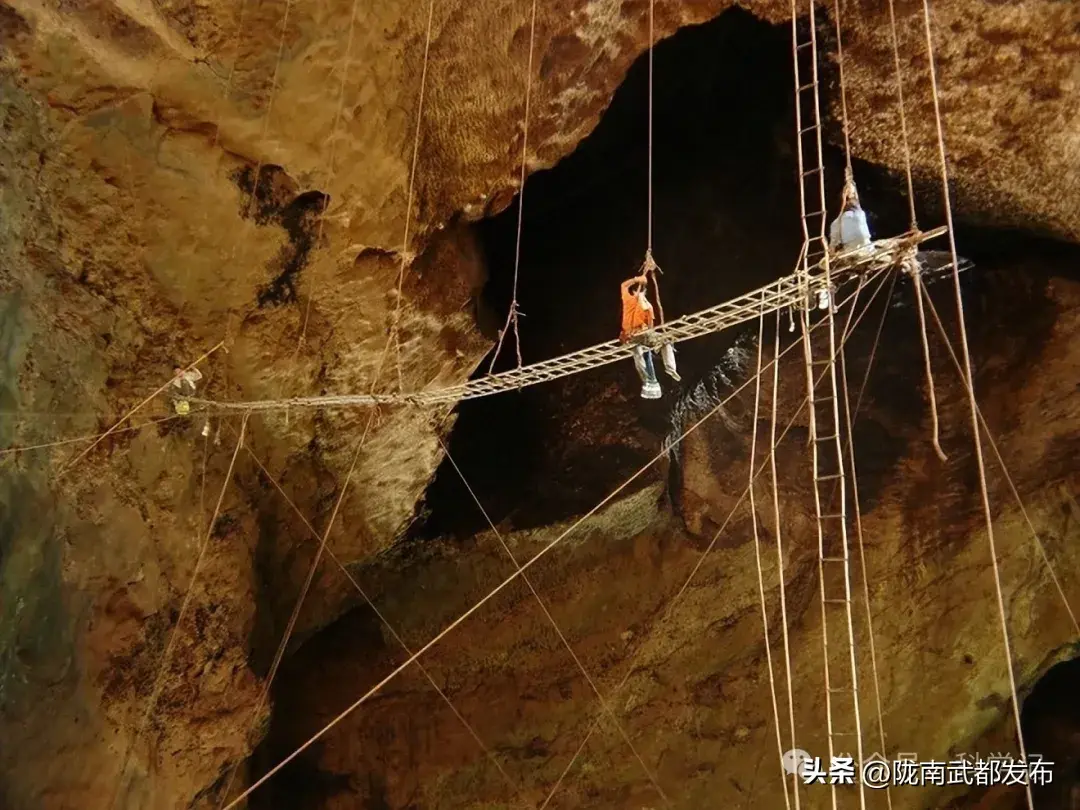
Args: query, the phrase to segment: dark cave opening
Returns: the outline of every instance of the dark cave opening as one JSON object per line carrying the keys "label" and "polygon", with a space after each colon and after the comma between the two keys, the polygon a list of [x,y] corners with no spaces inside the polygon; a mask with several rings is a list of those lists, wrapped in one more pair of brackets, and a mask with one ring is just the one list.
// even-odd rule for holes
{"label": "dark cave opening", "polygon": [[[800,244],[793,168],[779,158],[790,110],[789,30],[763,22],[740,10],[729,11],[709,23],[684,29],[657,45],[655,55],[654,252],[662,270],[662,301],[666,317],[677,317],[731,297],[789,271]],[[530,176],[525,193],[518,293],[523,363],[533,362],[616,337],[619,324],[619,283],[637,272],[645,252],[647,197],[647,56],[637,59],[593,133],[553,169]],[[572,378],[461,405],[449,449],[496,523],[509,519],[516,528],[540,525],[572,515],[596,502],[657,450],[655,438],[666,431],[668,408],[681,387],[664,377],[665,399],[642,402],[633,365],[620,363]],[[490,267],[483,303],[500,327],[510,301],[518,214],[516,201],[503,213],[476,226]],[[443,463],[429,488],[419,536],[469,535],[486,525],[451,465]],[[682,345],[679,350],[680,373],[687,382],[711,366],[732,336],[721,334]],[[508,336],[496,370],[514,366],[513,336]],[[568,421],[568,409],[581,415]],[[489,357],[477,372],[487,372]]]}
{"label": "dark cave opening", "polygon": [[1041,756],[1054,776],[1049,784],[1032,786],[1032,796],[1037,810],[1080,810],[1080,703],[1075,699],[1080,687],[1080,657],[1054,664],[1037,682],[1022,705],[1021,724],[1029,761]]}

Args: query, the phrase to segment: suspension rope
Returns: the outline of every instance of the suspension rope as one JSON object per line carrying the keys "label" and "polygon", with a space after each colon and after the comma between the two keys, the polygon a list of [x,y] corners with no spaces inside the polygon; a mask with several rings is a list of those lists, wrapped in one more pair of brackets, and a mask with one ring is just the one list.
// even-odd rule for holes
{"label": "suspension rope", "polygon": [[[761,546],[755,497],[755,467],[758,425],[760,412],[762,365],[765,313],[765,301],[763,292],[758,329],[757,354],[757,370],[755,376],[755,394],[753,416],[751,424],[751,442],[748,483],[749,503],[753,535],[766,660],[776,735],[778,761],[784,793],[785,807],[791,809],[791,801],[785,771],[784,754],[769,631],[768,615],[761,558]],[[783,572],[781,568],[780,575],[782,581]],[[774,373],[778,363],[774,363]]]}
{"label": "suspension rope", "polygon": [[[1019,492],[1000,452],[998,445],[980,408],[978,412],[979,420],[991,448],[1014,497],[1041,557],[1046,565],[1048,572],[1074,628],[1076,637],[1080,638],[1080,625],[1053,567],[1042,540],[1031,519]],[[927,296],[929,307],[950,356],[958,373],[960,374],[962,383],[966,387],[967,381],[963,374],[963,370],[953,348],[952,343],[938,314],[931,298]]]}
{"label": "suspension rope", "polygon": [[664,315],[657,276],[662,273],[654,258],[653,249],[653,225],[654,191],[653,187],[654,127],[654,63],[655,35],[654,14],[655,0],[649,1],[648,98],[647,176],[647,242],[645,259],[640,272],[651,279],[657,306],[658,324],[664,324]]}
{"label": "suspension rope", "polygon": [[164,676],[171,661],[172,653],[191,600],[213,533],[214,526],[220,512],[229,483],[231,482],[236,459],[243,442],[249,415],[244,414],[237,441],[219,495],[212,518],[209,523],[196,560],[195,567],[190,580],[176,621],[170,634],[152,689],[145,711],[133,737],[128,740],[122,765],[114,794],[109,807],[116,807],[125,785],[127,771],[135,745],[142,736],[151,719],[164,683]]}
{"label": "suspension rope", "polygon": [[[883,720],[883,713],[880,694],[880,681],[878,672],[867,569],[855,454],[853,426],[856,416],[852,413],[846,359],[846,347],[842,344],[839,352],[840,362],[840,376],[848,444],[848,456],[851,473],[852,497],[854,512],[857,545],[859,550],[860,563],[868,637],[875,706],[877,715],[880,749],[881,756],[888,758]],[[891,786],[886,783],[885,788],[887,807],[892,810],[891,793]],[[866,375],[867,380],[871,367],[868,363]],[[888,312],[888,299],[884,310]]]}
{"label": "suspension rope", "polygon": [[[545,545],[534,555],[472,606],[453,621],[422,647],[318,731],[222,809],[230,810],[241,802],[373,696],[410,665],[439,642],[526,571],[530,567],[547,554],[615,498],[669,452],[669,448],[661,451],[559,535]],[[739,389],[700,418],[681,434],[674,444],[679,443],[720,410],[724,404],[749,384],[747,380]]]}
{"label": "suspension rope", "polygon": [[519,329],[519,310],[517,296],[523,224],[523,214],[527,168],[528,137],[533,71],[537,1],[532,0],[530,26],[528,59],[526,77],[526,89],[523,118],[522,149],[518,197],[518,210],[512,294],[512,299],[503,329],[499,333],[499,338],[488,369],[489,375],[493,370],[500,353],[507,330],[512,326],[516,344],[517,368],[523,365],[521,351]]}
{"label": "suspension rope", "polygon": [[891,36],[897,87],[897,96],[903,152],[904,156],[910,218],[910,224],[913,229],[917,228],[917,219],[913,184],[912,161],[909,144],[903,89],[903,82],[899,51],[899,45],[895,12],[895,0],[888,0]]}
{"label": "suspension rope", "polygon": [[[949,187],[949,181],[931,27],[929,0],[923,0],[923,14],[942,183],[942,190],[953,270],[953,277],[964,371],[979,479],[979,483],[994,578],[998,610],[1002,633],[1016,732],[1022,761],[1028,761],[1021,724],[1020,705],[1016,683],[993,527],[978,418],[978,407],[974,389],[974,380],[959,277],[959,265]],[[1030,783],[1025,782],[1025,792],[1029,810],[1035,810]]]}
{"label": "suspension rope", "polygon": [[[314,244],[316,250],[321,243],[330,202],[330,192],[336,172],[335,161],[338,131],[344,107],[345,90],[351,65],[351,57],[358,4],[357,0],[352,1],[346,44],[340,65],[341,79],[339,83],[336,109],[330,132],[326,142],[328,151],[326,181],[327,190],[319,220]],[[301,327],[292,359],[289,377],[294,375],[299,356],[305,343],[312,303],[315,297],[314,287],[306,300]],[[285,411],[286,425],[288,421],[288,410]]]}
{"label": "suspension rope", "polygon": [[835,12],[835,27],[837,39],[837,54],[841,103],[842,128],[844,143],[845,169],[845,183],[854,183],[851,155],[848,111],[846,93],[846,85],[844,75],[844,64],[841,25],[841,0],[835,0],[834,4]]}
{"label": "suspension rope", "polygon": [[[489,747],[483,741],[473,727],[464,717],[422,663],[418,659],[417,667],[445,703],[500,773],[510,788],[516,792],[518,788]],[[412,651],[389,621],[377,607],[367,593],[332,549],[326,548],[326,554],[387,629],[392,637],[407,655],[412,655]],[[244,448],[267,480],[278,492],[307,529],[309,534],[321,544],[322,536],[311,524],[297,505],[288,495],[278,480],[274,478],[260,458],[245,444]]]}
{"label": "suspension rope", "polygon": [[[667,806],[671,806],[671,801],[660,786],[655,776],[646,764],[625,729],[601,694],[596,684],[572,647],[544,601],[540,596],[527,574],[522,573],[522,578],[526,585],[567,651],[597,698],[603,712],[615,726],[652,785]],[[437,436],[440,446],[501,546],[517,570],[521,570],[521,566],[499,531],[442,439]]]}
{"label": "suspension rope", "polygon": [[[97,440],[102,438],[102,434],[97,433],[88,435],[30,445],[16,446],[0,450],[0,456],[63,446],[70,444]],[[140,430],[144,428],[181,418],[179,413],[163,417],[155,418],[141,424],[113,430],[116,434]]]}
{"label": "suspension rope", "polygon": [[916,261],[912,258],[906,264],[914,289],[920,328],[920,334],[923,351],[925,369],[932,422],[932,444],[940,461],[945,462],[949,460],[940,445],[940,428],[930,351],[923,302],[923,287],[921,277],[921,271]]}
{"label": "suspension rope", "polygon": [[397,370],[399,390],[404,390],[401,363],[400,324],[406,265],[411,263],[412,255],[409,250],[409,241],[415,186],[415,180],[418,164],[422,117],[423,113],[432,34],[434,9],[434,0],[429,1],[424,51],[416,119],[413,151],[408,186],[403,242],[395,297],[396,301],[390,336],[384,353],[389,350],[391,341],[396,345]]}
{"label": "suspension rope", "polygon": [[873,367],[887,317],[890,308],[889,304],[892,300],[897,276],[894,272],[890,277],[889,290],[886,296],[885,303],[868,359],[867,370],[860,387],[856,400],[854,414],[857,415],[860,410],[862,402],[869,381],[870,371]]}
{"label": "suspension rope", "polygon": [[[653,632],[674,615],[674,610],[718,540],[748,496],[749,486],[741,494],[679,590],[669,601],[668,606]],[[601,718],[597,717],[568,764],[538,810],[544,810],[556,793],[575,763],[584,751],[588,742],[599,727]],[[774,446],[784,439],[806,405],[806,397],[789,420],[779,438],[773,442]],[[777,354],[771,363],[775,371],[781,358],[801,344],[804,337],[800,336],[789,346]],[[753,381],[749,378],[720,403],[720,408],[744,390]],[[635,670],[631,665],[611,694],[621,691]],[[767,462],[763,462],[758,469],[759,476],[764,470]],[[841,307],[853,302],[849,298],[840,304]],[[796,787],[795,796],[798,805],[798,791]],[[820,324],[815,324],[810,329],[817,329]],[[861,314],[855,323],[861,321]],[[789,678],[789,696],[791,688]]]}
{"label": "suspension rope", "polygon": [[[774,335],[772,392],[770,427],[770,443],[769,460],[776,542],[778,580],[786,683],[788,706],[788,717],[790,737],[790,750],[796,750],[791,656],[790,652],[786,598],[785,569],[782,542],[782,530],[779,503],[778,479],[775,455],[778,441],[776,435],[777,413],[779,394],[779,375],[781,311],[776,311],[776,326]],[[791,773],[795,810],[800,810],[799,781],[799,773]]]}
{"label": "suspension rope", "polygon": [[655,43],[654,12],[655,0],[649,0],[649,17],[648,21],[649,31],[648,72],[648,128],[647,151],[647,240],[646,253],[647,259],[652,257],[653,241],[653,173],[654,130],[654,53]]}
{"label": "suspension rope", "polygon": [[[171,378],[163,384],[147,397],[125,413],[122,417],[109,428],[98,436],[95,441],[68,461],[56,474],[56,481],[61,478],[105,439],[114,432],[137,412],[147,405],[172,384],[174,377]],[[188,372],[194,368],[224,346],[224,340],[213,347],[183,369]]]}

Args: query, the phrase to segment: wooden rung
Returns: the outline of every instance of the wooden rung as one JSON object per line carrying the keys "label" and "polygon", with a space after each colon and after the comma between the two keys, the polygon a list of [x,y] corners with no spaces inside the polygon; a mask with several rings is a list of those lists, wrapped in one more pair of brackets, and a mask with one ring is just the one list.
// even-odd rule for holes
{"label": "wooden rung", "polygon": [[820,559],[824,562],[847,562],[851,558],[839,557],[824,557]]}
{"label": "wooden rung", "polygon": [[840,687],[830,687],[829,690],[832,693],[853,693],[854,691],[852,687],[848,686],[844,686]]}
{"label": "wooden rung", "polygon": [[827,604],[849,604],[851,600],[845,599],[826,598],[822,601]]}
{"label": "wooden rung", "polygon": [[812,88],[816,86],[816,82],[811,82],[806,84],[799,87],[799,92],[802,92],[808,89]]}
{"label": "wooden rung", "polygon": [[819,476],[815,475],[815,481],[821,482],[826,481],[840,479],[843,475],[843,473],[832,473],[823,476]]}
{"label": "wooden rung", "polygon": [[836,433],[825,436],[818,436],[816,440],[820,442],[829,441],[834,441],[837,437]]}
{"label": "wooden rung", "polygon": [[837,513],[833,513],[831,514],[824,514],[819,517],[823,520],[826,519],[844,519],[845,515]]}
{"label": "wooden rung", "polygon": [[804,178],[816,173],[820,173],[823,167],[817,166],[803,171],[802,176]]}

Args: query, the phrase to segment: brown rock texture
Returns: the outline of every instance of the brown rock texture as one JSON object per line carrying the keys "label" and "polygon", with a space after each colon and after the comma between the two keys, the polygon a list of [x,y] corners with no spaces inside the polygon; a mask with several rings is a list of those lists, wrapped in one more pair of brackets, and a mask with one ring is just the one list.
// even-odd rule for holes
{"label": "brown rock texture", "polygon": [[[204,365],[203,393],[216,400],[445,386],[469,377],[493,341],[476,326],[489,267],[471,223],[505,210],[518,190],[526,84],[531,88],[527,172],[556,166],[593,130],[649,36],[645,0],[566,0],[538,5],[531,80],[528,76],[530,4],[441,2],[425,3],[270,0],[0,0],[0,436],[6,449],[94,435],[114,424],[184,365],[223,342]],[[216,806],[230,770],[267,739],[248,769],[256,776],[391,665],[398,650],[363,612],[353,587],[329,561],[318,567],[270,706],[260,706],[276,646],[316,554],[315,533],[358,576],[414,648],[512,569],[488,536],[400,550],[454,423],[452,412],[289,412],[251,418],[246,445],[230,468],[240,418],[174,419],[160,397],[82,459],[87,440],[0,456],[0,805],[21,808]],[[589,524],[588,540],[538,566],[536,583],[606,694],[639,657],[619,714],[672,799],[691,807],[744,802],[752,763],[763,762],[757,796],[780,801],[767,760],[770,709],[762,679],[747,519],[739,519],[664,632],[649,632],[743,485],[746,397],[729,425],[711,424],[686,445],[672,514],[655,472]],[[516,586],[431,660],[433,673],[519,788],[514,795],[424,680],[411,671],[371,712],[354,715],[301,765],[334,775],[325,791],[303,786],[287,807],[457,807],[541,800],[586,729],[592,700],[524,589]],[[940,389],[951,466],[939,469],[925,444],[926,426],[875,400],[870,421],[892,451],[864,531],[877,537],[868,559],[881,657],[902,657],[883,693],[889,733],[925,752],[963,744],[1006,719],[1004,682],[958,386]],[[1078,9],[1071,2],[940,0],[933,7],[939,76],[958,214],[969,221],[1077,240]],[[1076,289],[1058,278],[1019,300],[1047,300],[1037,346],[1019,347],[983,334],[980,398],[1056,564],[1072,568],[1071,479]],[[892,59],[882,5],[857,3],[842,12],[854,154],[902,172],[889,81]],[[1030,684],[1071,637],[1015,511],[997,515],[1021,683]],[[578,416],[545,452],[554,460],[581,459],[581,446],[650,451],[654,437],[610,427],[628,398],[609,379],[564,389]],[[937,166],[916,3],[898,2],[914,170],[931,219]],[[559,801],[590,806],[650,806],[658,800],[606,727],[586,773]],[[783,520],[794,548],[789,579],[799,617],[797,672],[816,673],[813,552],[795,484]],[[657,39],[716,17],[731,2],[657,3]],[[820,694],[807,688],[797,725],[820,729]],[[512,547],[529,552],[559,525],[513,534]],[[783,25],[787,5],[745,3],[755,16]],[[258,465],[265,464],[311,526],[281,499]],[[948,596],[949,629],[936,636],[933,614]],[[790,445],[782,462],[793,478],[804,457]],[[920,359],[913,353],[901,367],[910,392]],[[1009,502],[995,479],[994,503]],[[963,473],[964,490],[944,486]],[[199,579],[189,588],[205,540]]]}

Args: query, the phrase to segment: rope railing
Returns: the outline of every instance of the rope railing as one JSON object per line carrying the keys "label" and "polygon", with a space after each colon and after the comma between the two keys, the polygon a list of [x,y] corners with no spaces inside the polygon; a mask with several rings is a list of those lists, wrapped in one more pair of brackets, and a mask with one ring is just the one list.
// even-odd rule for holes
{"label": "rope railing", "polygon": [[[456,385],[436,389],[402,393],[345,394],[248,401],[220,401],[190,398],[192,404],[230,410],[263,412],[296,408],[318,409],[403,404],[426,406],[446,404],[488,396],[562,378],[623,360],[631,356],[633,345],[613,340],[564,355]],[[677,343],[729,329],[759,317],[764,304],[766,314],[790,307],[802,308],[807,302],[807,292],[796,273],[735,298],[665,323],[652,329],[653,338],[658,344]],[[921,243],[946,233],[944,226],[926,232],[912,231],[897,237],[875,241],[872,250],[863,249],[831,258],[831,274],[834,282],[841,284],[864,274],[896,265]],[[812,276],[809,281],[811,298],[826,287],[825,276]]]}

